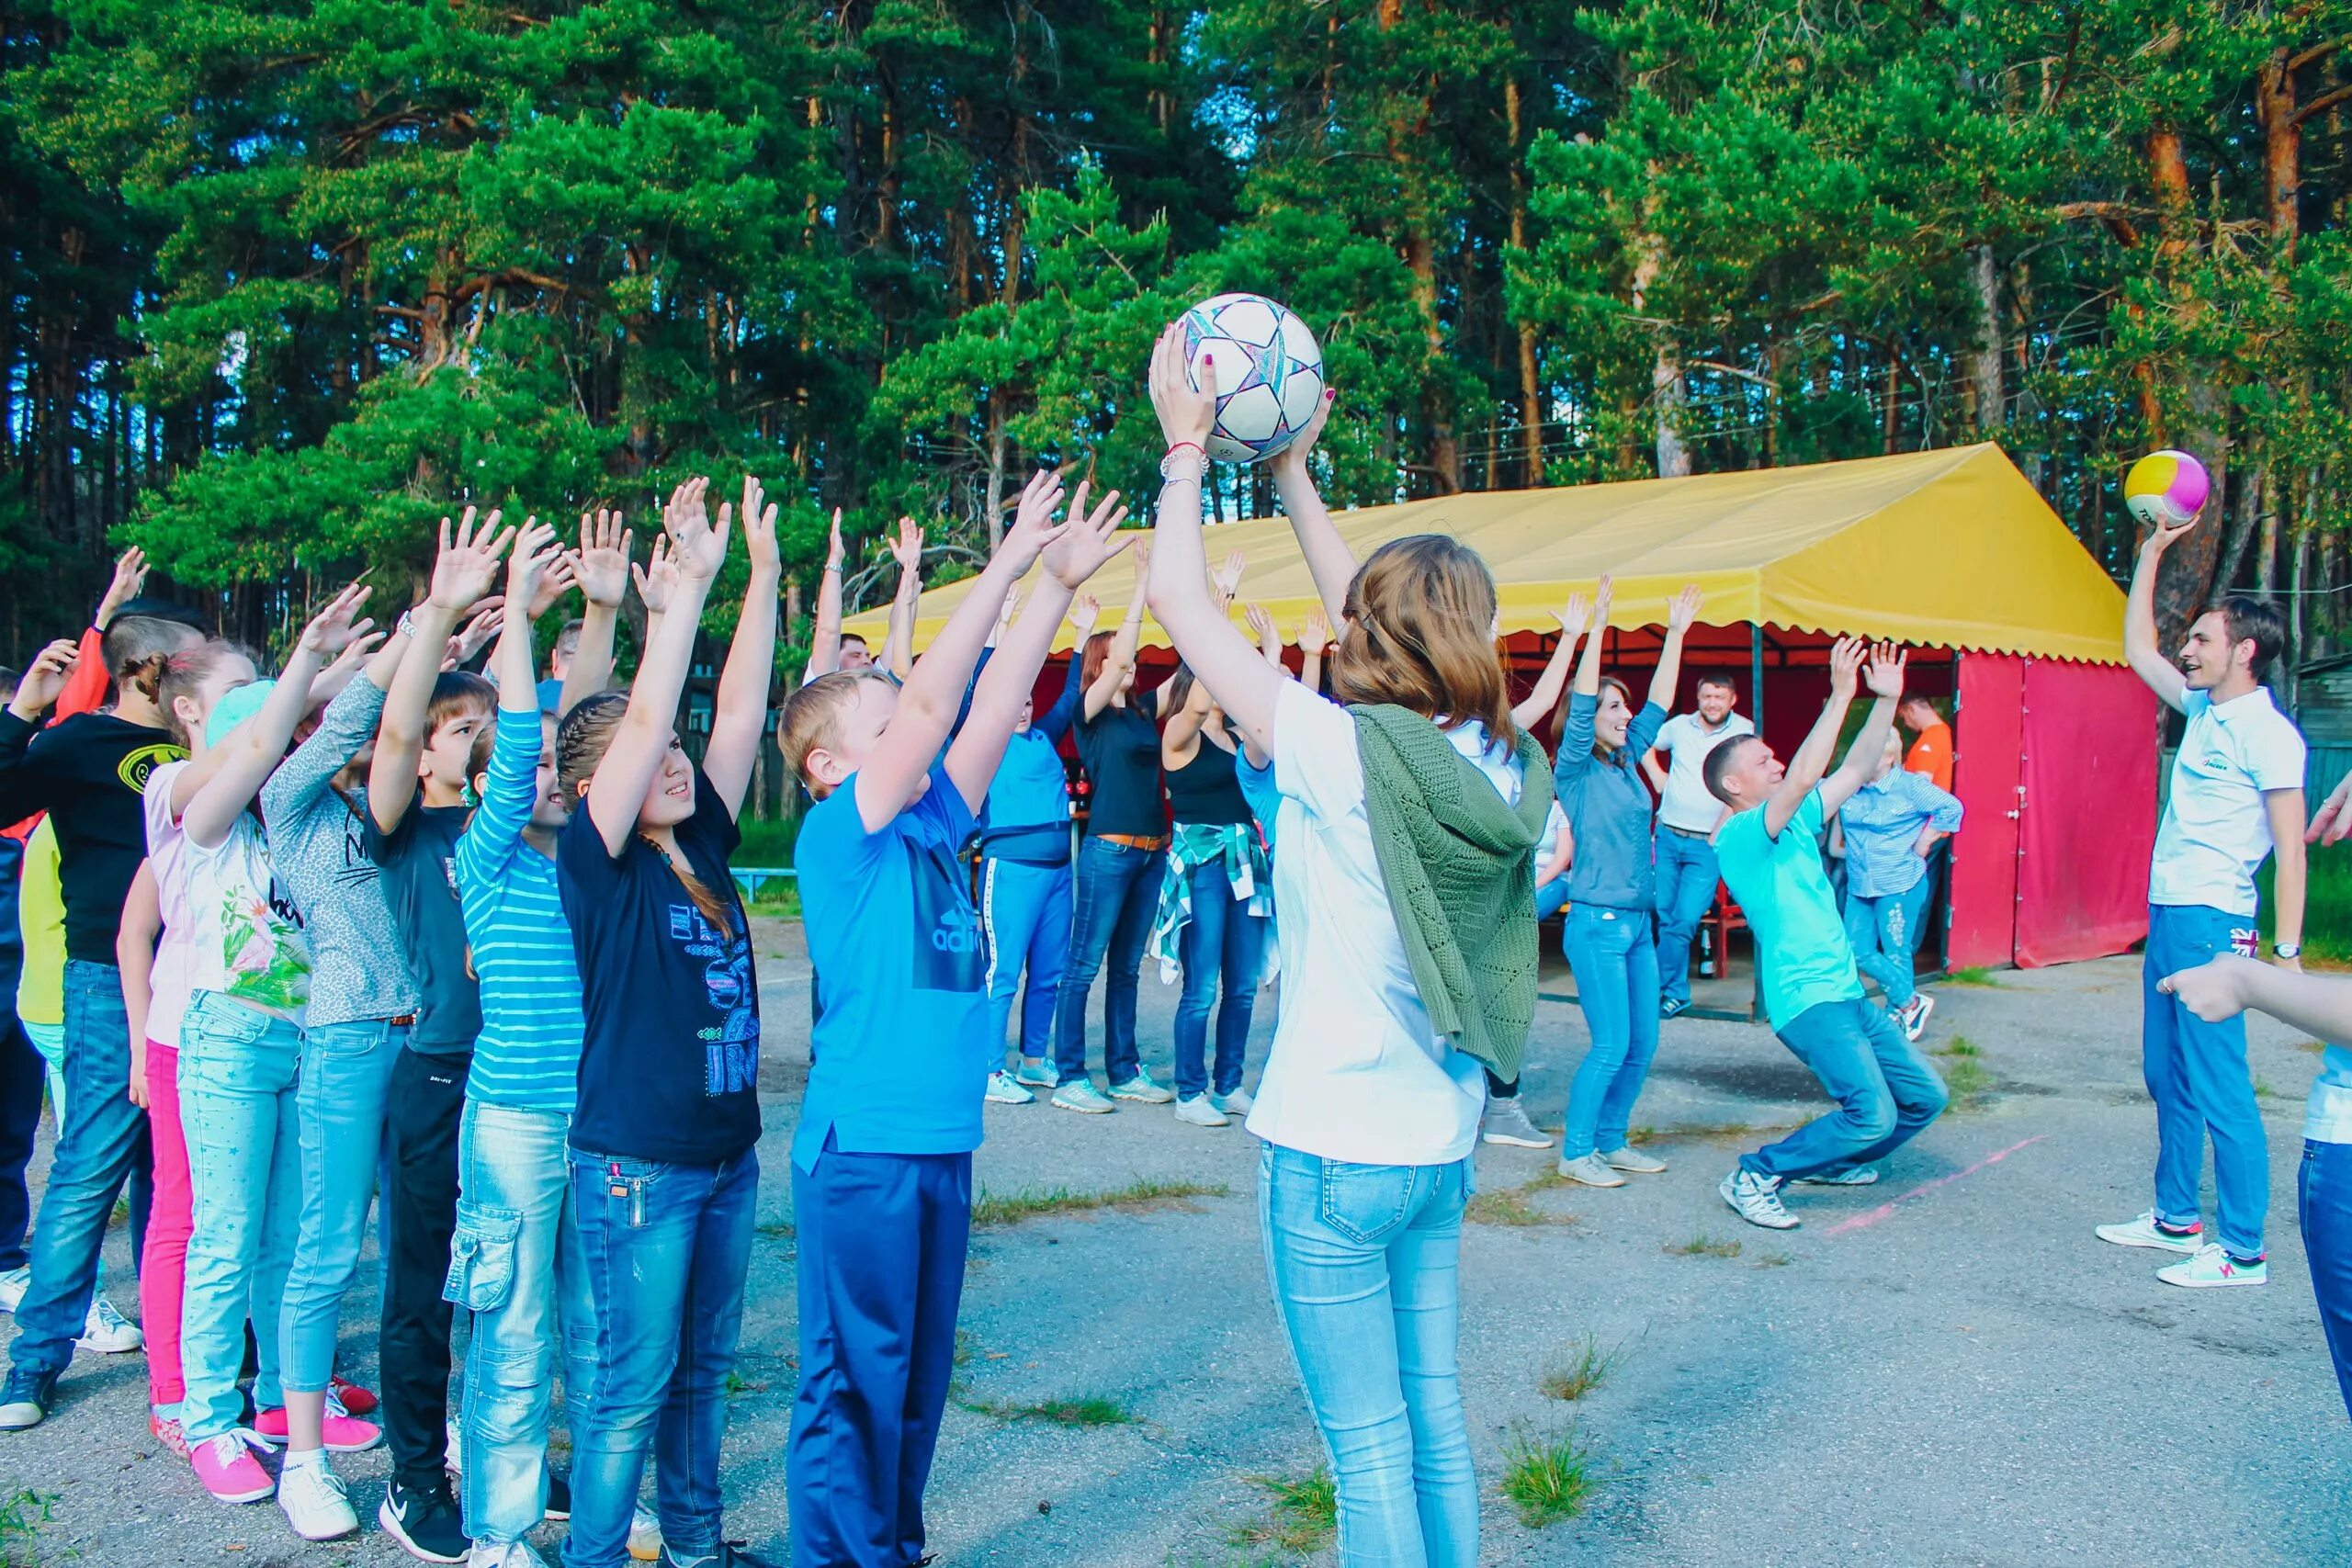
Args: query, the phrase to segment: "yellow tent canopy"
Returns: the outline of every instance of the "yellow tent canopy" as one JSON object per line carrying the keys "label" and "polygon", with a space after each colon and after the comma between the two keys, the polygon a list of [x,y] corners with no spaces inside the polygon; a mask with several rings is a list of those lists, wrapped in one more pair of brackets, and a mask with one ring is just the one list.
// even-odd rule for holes
{"label": "yellow tent canopy", "polygon": [[[1611,625],[1624,629],[1663,623],[1668,598],[1692,581],[1707,595],[1702,622],[1719,626],[1750,624],[1895,639],[1909,644],[2120,663],[2123,594],[1996,445],[1986,445],[1781,468],[1574,487],[1464,494],[1337,513],[1334,520],[1360,558],[1388,539],[1431,531],[1453,535],[1481,552],[1500,583],[1503,630],[1555,632],[1551,611],[1607,571],[1616,580]],[[1249,561],[1240,598],[1267,605],[1288,636],[1317,600],[1286,520],[1278,517],[1208,528],[1211,564],[1238,548]],[[1131,552],[1114,560],[1089,586],[1102,603],[1102,627],[1115,626],[1135,582]],[[923,649],[971,587],[969,579],[922,593],[918,604],[914,647]],[[880,610],[855,615],[844,626],[878,648],[888,626]],[[1143,642],[1165,647],[1166,637],[1147,618]],[[1071,642],[1066,625],[1055,648]]]}

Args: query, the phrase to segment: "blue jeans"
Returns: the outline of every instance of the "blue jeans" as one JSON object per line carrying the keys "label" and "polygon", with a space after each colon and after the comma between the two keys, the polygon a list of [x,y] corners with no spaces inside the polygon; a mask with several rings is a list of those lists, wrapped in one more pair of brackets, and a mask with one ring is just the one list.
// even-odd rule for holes
{"label": "blue jeans", "polygon": [[1567,904],[1568,874],[1564,874],[1536,887],[1535,897],[1536,919],[1540,921],[1557,914]]}
{"label": "blue jeans", "polygon": [[1657,963],[1664,1000],[1690,1001],[1690,948],[1705,915],[1713,908],[1719,881],[1717,854],[1708,838],[1687,836],[1660,823],[1656,829],[1654,841]]}
{"label": "blue jeans", "polygon": [[1469,1159],[1441,1167],[1351,1165],[1269,1145],[1261,1151],[1260,1209],[1270,1281],[1315,1419],[1330,1451],[1337,1487],[1340,1562],[1343,1568],[1465,1568],[1478,1560],[1478,1495],[1461,1402],[1457,1364],[1459,1254],[1462,1215],[1473,1185]]}
{"label": "blue jeans", "polygon": [[984,862],[980,912],[989,941],[989,968],[987,979],[994,1063],[1000,1060],[1014,999],[1025,963],[1028,983],[1022,1008],[1020,1055],[1039,1060],[1049,1055],[1059,987],[1070,946],[1073,872],[1068,864],[1046,866],[990,858]]}
{"label": "blue jeans", "polygon": [[569,1199],[568,1114],[487,1104],[469,1097],[458,1130],[459,1194],[445,1297],[473,1314],[461,1419],[462,1502],[467,1536],[480,1544],[525,1540],[544,1517],[550,1378],[560,1351],[567,1418],[575,1435],[585,1426],[596,1380],[596,1324],[581,1241]]}
{"label": "blue jeans", "polygon": [[1139,1066],[1136,1025],[1139,971],[1155,913],[1166,852],[1138,850],[1092,836],[1083,840],[1078,855],[1069,953],[1057,994],[1056,1061],[1060,1079],[1069,1083],[1086,1076],[1086,1017],[1089,994],[1107,958],[1109,972],[1105,984],[1105,1069],[1114,1084],[1134,1078]]}
{"label": "blue jeans", "polygon": [[30,1258],[26,1247],[32,1213],[25,1173],[36,1144],[45,1077],[43,1060],[17,1022],[8,985],[13,970],[0,966],[0,1274],[28,1266]]}
{"label": "blue jeans", "polygon": [[797,1568],[900,1568],[924,1559],[922,1498],[954,1372],[956,1327],[968,1242],[972,1185],[970,1155],[843,1154],[828,1141],[811,1170],[793,1169],[794,1211],[798,1228],[797,1278],[801,1379],[793,1411],[787,1462],[793,1560]]}
{"label": "blue jeans", "polygon": [[2163,976],[2234,951],[2252,956],[2256,938],[2256,919],[2202,907],[2153,906],[2143,963],[2143,1075],[2157,1114],[2158,1147],[2154,1176],[2154,1208],[2158,1219],[2176,1227],[2195,1224],[2199,1217],[2198,1187],[2208,1134],[2212,1141],[2220,1243],[2234,1257],[2260,1258],[2268,1199],[2267,1144],[2248,1071],[2244,1017],[2210,1024],[2156,987]]}
{"label": "blue jeans", "polygon": [[25,1371],[62,1371],[71,1360],[96,1286],[99,1258],[115,1201],[130,1189],[135,1259],[140,1256],[152,1190],[152,1159],[146,1114],[129,1099],[130,1047],[119,970],[112,965],[69,959],[63,971],[66,1105],[34,1232],[28,1287],[15,1314],[18,1333],[10,1353],[15,1366]]}
{"label": "blue jeans", "polygon": [[1857,998],[1820,1003],[1805,1010],[1777,1032],[1781,1041],[1814,1074],[1838,1107],[1777,1142],[1740,1158],[1742,1169],[1787,1180],[1820,1172],[1870,1165],[1892,1153],[1936,1119],[1948,1104],[1948,1091],[1933,1066],[1905,1036],[1884,1010]]}
{"label": "blue jeans", "polygon": [[211,993],[197,991],[182,1021],[178,1077],[181,1117],[188,1148],[193,1216],[186,1264],[180,1359],[187,1389],[181,1416],[190,1443],[202,1442],[239,1426],[243,1418],[239,1377],[249,1318],[255,1337],[259,1367],[254,1387],[254,1408],[266,1411],[285,1403],[279,1384],[279,1321],[301,1195],[297,1087],[304,1033],[290,1022]]}
{"label": "blue jeans", "polygon": [[1659,997],[1658,960],[1649,912],[1578,904],[1568,914],[1564,940],[1591,1043],[1571,1083],[1563,1135],[1562,1158],[1572,1159],[1601,1150],[1613,1151],[1626,1147],[1630,1118],[1658,1043]]}
{"label": "blue jeans", "polygon": [[1889,1009],[1906,1008],[1917,996],[1915,955],[1933,888],[1933,878],[1924,874],[1907,892],[1871,898],[1849,890],[1844,911],[1846,930],[1861,973],[1880,984]]}
{"label": "blue jeans", "polygon": [[286,1390],[319,1393],[330,1385],[343,1298],[356,1269],[369,1202],[379,1180],[389,1077],[408,1037],[408,1028],[383,1020],[313,1026],[305,1032],[297,1101],[302,1201],[279,1326],[281,1373]]}
{"label": "blue jeans", "polygon": [[1222,855],[1212,863],[1192,867],[1192,915],[1178,937],[1182,975],[1182,989],[1173,1020],[1174,1069],[1177,1094],[1185,1100],[1201,1095],[1213,1086],[1205,1063],[1209,1013],[1222,983],[1223,999],[1216,1009],[1214,1089],[1218,1094],[1230,1094],[1241,1087],[1256,995],[1263,970],[1263,955],[1271,920],[1250,911],[1249,903],[1235,898]]}
{"label": "blue jeans", "polygon": [[756,1153],[715,1167],[666,1164],[571,1150],[572,1200],[597,1319],[597,1391],[584,1429],[575,1429],[571,1477],[573,1515],[562,1558],[567,1568],[621,1568],[648,1446],[655,1451],[657,1507],[662,1537],[673,1556],[713,1555],[721,1538],[720,1449],[726,1424],[726,1383],[740,1337],[758,1179]]}
{"label": "blue jeans", "polygon": [[2298,1216],[2322,1324],[2348,1416],[2352,1414],[2352,1145],[2306,1139],[2298,1181]]}

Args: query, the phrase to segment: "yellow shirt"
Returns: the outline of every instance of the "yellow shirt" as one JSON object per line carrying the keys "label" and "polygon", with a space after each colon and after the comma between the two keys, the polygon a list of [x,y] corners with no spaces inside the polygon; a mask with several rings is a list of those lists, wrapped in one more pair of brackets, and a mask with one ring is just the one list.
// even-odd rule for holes
{"label": "yellow shirt", "polygon": [[62,1027],[62,974],[66,954],[59,850],[52,820],[45,816],[26,841],[17,912],[24,956],[17,1000],[17,1016],[26,1022]]}

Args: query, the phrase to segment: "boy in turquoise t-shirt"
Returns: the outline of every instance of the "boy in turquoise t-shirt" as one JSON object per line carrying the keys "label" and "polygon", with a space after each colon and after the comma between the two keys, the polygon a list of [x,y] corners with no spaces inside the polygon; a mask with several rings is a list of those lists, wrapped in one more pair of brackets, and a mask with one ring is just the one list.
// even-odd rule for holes
{"label": "boy in turquoise t-shirt", "polygon": [[[1883,1010],[1866,1002],[1852,948],[1820,856],[1819,839],[1827,818],[1870,778],[1881,758],[1902,691],[1905,659],[1888,643],[1871,650],[1860,638],[1842,638],[1832,650],[1830,699],[1810,734],[1785,768],[1760,738],[1749,735],[1725,741],[1710,753],[1703,769],[1707,788],[1736,813],[1716,830],[1714,842],[1722,876],[1744,911],[1756,943],[1766,1010],[1774,1031],[1838,1102],[1838,1109],[1743,1158],[1719,1188],[1727,1203],[1748,1223],[1778,1230],[1800,1224],[1781,1204],[1779,1190],[1791,1179],[1859,1185],[1877,1180],[1874,1164],[1924,1129],[1944,1110],[1949,1097],[1939,1076]],[[1823,776],[1866,662],[1873,705],[1841,768]]]}
{"label": "boy in turquoise t-shirt", "polygon": [[[812,1031],[812,1067],[793,1150],[801,1373],[786,1461],[794,1562],[896,1568],[923,1559],[922,1499],[950,1381],[971,1203],[970,1155],[980,1142],[987,1075],[1001,1063],[1001,1040],[989,1040],[985,941],[958,857],[1073,592],[1122,546],[1115,491],[1088,514],[1081,483],[1065,525],[1051,523],[1063,492],[1050,471],[1031,480],[1003,545],[900,688],[873,671],[839,671],[807,684],[786,704],[777,733],[786,761],[817,800],[797,840],[796,862],[821,1010]],[[1028,607],[973,688],[967,717],[956,728],[958,705],[1006,592],[1042,557],[1045,568]]]}

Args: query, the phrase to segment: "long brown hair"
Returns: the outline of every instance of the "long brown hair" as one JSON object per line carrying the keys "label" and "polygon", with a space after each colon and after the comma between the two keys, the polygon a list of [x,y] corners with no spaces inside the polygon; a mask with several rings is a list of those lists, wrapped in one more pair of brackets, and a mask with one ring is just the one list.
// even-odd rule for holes
{"label": "long brown hair", "polygon": [[[1630,709],[1632,705],[1630,688],[1624,681],[1613,675],[1604,675],[1600,678],[1599,685],[1602,694],[1613,688]],[[1590,752],[1594,759],[1606,762],[1612,761],[1623,748],[1602,740],[1596,732]]]}
{"label": "long brown hair", "polygon": [[1108,661],[1111,648],[1115,638],[1116,633],[1104,631],[1092,634],[1086,641],[1080,654],[1081,660],[1081,689],[1090,689],[1100,677]]}
{"label": "long brown hair", "polygon": [[[582,785],[591,781],[628,709],[628,693],[616,691],[591,694],[573,705],[559,722],[556,749],[560,792],[576,808]],[[731,937],[741,929],[735,918],[738,903],[705,884],[684,856],[672,857],[641,831],[639,835],[657,851],[702,915],[717,930]]]}
{"label": "long brown hair", "polygon": [[175,743],[187,748],[191,739],[175,706],[178,696],[192,696],[228,657],[240,657],[257,668],[259,661],[243,645],[223,639],[211,639],[166,654],[147,656],[132,668],[130,677],[133,686],[163,713],[167,729]]}
{"label": "long brown hair", "polygon": [[1493,738],[1508,743],[1515,736],[1506,680],[1489,637],[1498,605],[1496,583],[1479,555],[1447,535],[1421,535],[1397,539],[1381,547],[1363,564],[1349,586],[1344,611],[1348,626],[1337,647],[1330,671],[1332,694],[1343,704],[1396,704],[1434,719],[1480,720]]}

